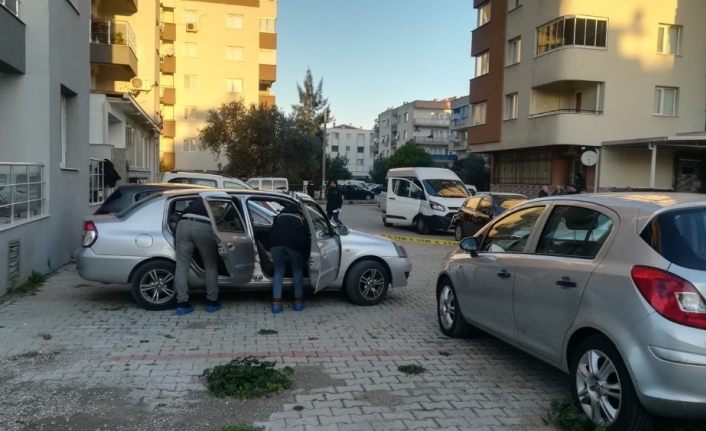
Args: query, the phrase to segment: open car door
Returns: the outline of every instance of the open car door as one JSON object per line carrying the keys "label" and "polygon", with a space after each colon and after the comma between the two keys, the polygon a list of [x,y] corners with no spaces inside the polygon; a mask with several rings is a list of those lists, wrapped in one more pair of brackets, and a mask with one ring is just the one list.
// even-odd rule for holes
{"label": "open car door", "polygon": [[340,238],[336,235],[323,210],[314,201],[302,199],[299,195],[297,198],[300,203],[311,233],[311,252],[309,262],[309,276],[311,284],[316,292],[330,285],[337,279],[340,267],[341,251]]}
{"label": "open car door", "polygon": [[223,192],[203,192],[199,195],[204,199],[206,208],[215,233],[219,241],[219,253],[227,268],[233,283],[238,286],[243,286],[252,280],[255,267],[254,247],[251,238],[247,235],[246,222],[241,212],[231,196]]}

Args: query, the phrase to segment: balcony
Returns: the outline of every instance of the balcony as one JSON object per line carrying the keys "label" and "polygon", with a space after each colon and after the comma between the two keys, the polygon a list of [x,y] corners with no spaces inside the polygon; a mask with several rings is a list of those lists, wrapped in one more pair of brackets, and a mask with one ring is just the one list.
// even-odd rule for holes
{"label": "balcony", "polygon": [[172,74],[176,73],[176,57],[172,56],[166,56],[168,57],[163,57],[160,66],[160,71],[163,73],[168,74]]}
{"label": "balcony", "polygon": [[176,90],[174,87],[166,86],[160,86],[160,103],[166,105],[176,105]]}
{"label": "balcony", "polygon": [[162,133],[163,137],[168,138],[174,138],[175,134],[176,124],[174,120],[164,120],[163,122]]}
{"label": "balcony", "polygon": [[20,5],[19,0],[0,0],[0,73],[13,74],[24,74],[26,66],[26,49],[25,24],[19,19]]}
{"label": "balcony", "polygon": [[91,18],[90,49],[90,57],[91,63],[101,65],[101,74],[106,74],[105,79],[112,81],[128,81],[137,75],[138,66],[137,49],[137,38],[132,28],[128,22],[97,18]]}
{"label": "balcony", "polygon": [[469,127],[470,127],[470,121],[468,117],[464,118],[455,119],[450,121],[449,126],[451,130],[456,130],[465,129]]}
{"label": "balcony", "polygon": [[130,16],[134,14],[138,11],[138,0],[112,0],[101,2],[98,9],[98,13],[106,16],[121,15],[126,16]]}
{"label": "balcony", "polygon": [[427,118],[418,118],[416,117],[412,119],[414,125],[425,126],[449,127],[449,119]]}
{"label": "balcony", "polygon": [[259,67],[259,79],[260,83],[274,83],[276,80],[276,65],[260,64]]}
{"label": "balcony", "polygon": [[160,35],[162,41],[172,42],[176,41],[176,23],[162,23],[161,32],[161,37]]}
{"label": "balcony", "polygon": [[439,137],[417,136],[413,136],[413,140],[417,145],[426,146],[441,146],[448,147],[450,142],[448,137]]}
{"label": "balcony", "polygon": [[557,81],[548,84],[532,88],[530,111],[530,118],[550,115],[567,114],[603,115],[604,86],[602,82],[580,81]]}
{"label": "balcony", "polygon": [[268,91],[260,91],[259,94],[259,103],[268,106],[276,106],[275,95]]}

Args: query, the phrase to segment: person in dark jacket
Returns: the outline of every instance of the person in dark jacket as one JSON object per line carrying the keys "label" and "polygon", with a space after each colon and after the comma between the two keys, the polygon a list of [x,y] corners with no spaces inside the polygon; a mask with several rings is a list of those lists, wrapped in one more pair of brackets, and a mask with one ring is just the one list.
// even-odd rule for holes
{"label": "person in dark jacket", "polygon": [[315,197],[315,195],[316,187],[313,182],[314,181],[309,181],[308,185],[307,186],[307,193],[313,200]]}
{"label": "person in dark jacket", "polygon": [[339,216],[343,203],[343,198],[341,193],[335,180],[331,180],[327,192],[327,204],[326,209],[328,218],[333,219],[336,223],[340,224]]}
{"label": "person in dark jacket", "polygon": [[549,190],[548,186],[543,186],[538,194],[538,197],[545,197],[549,196]]}
{"label": "person in dark jacket", "polygon": [[273,286],[273,298],[271,310],[274,315],[283,311],[282,298],[283,281],[285,273],[286,257],[289,257],[294,278],[294,311],[300,311],[304,310],[303,295],[303,267],[306,257],[308,261],[310,250],[310,241],[308,229],[299,209],[293,206],[283,208],[275,218],[270,233],[269,240],[270,250],[275,266]]}
{"label": "person in dark jacket", "polygon": [[586,181],[583,175],[579,172],[575,174],[574,179],[574,188],[576,189],[576,193],[586,192]]}
{"label": "person in dark jacket", "polygon": [[194,311],[194,306],[189,302],[188,291],[188,275],[193,256],[194,250],[197,249],[202,258],[204,266],[207,297],[206,311],[210,313],[218,311],[221,307],[218,297],[218,241],[205,207],[204,200],[200,197],[195,199],[187,206],[179,220],[177,225],[175,237],[176,265],[174,280],[174,286],[177,296],[177,315],[185,315]]}

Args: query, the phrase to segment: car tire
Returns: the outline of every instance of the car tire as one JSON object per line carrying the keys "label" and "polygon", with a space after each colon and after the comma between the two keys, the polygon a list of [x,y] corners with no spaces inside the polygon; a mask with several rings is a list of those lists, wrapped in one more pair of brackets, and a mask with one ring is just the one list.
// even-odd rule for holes
{"label": "car tire", "polygon": [[[589,413],[593,411],[590,401],[594,396],[598,396],[601,400],[605,399],[608,405],[613,409],[617,408],[617,416],[604,428],[610,431],[643,431],[652,429],[654,417],[644,409],[638,398],[630,375],[618,350],[608,338],[602,335],[594,335],[583,340],[572,354],[570,364],[570,387],[572,399],[577,408],[598,426],[598,424]],[[602,391],[606,390],[608,384],[619,391],[619,399],[605,395]],[[594,374],[605,365],[608,371],[612,370],[604,379]],[[601,408],[600,417],[605,417],[605,410]],[[597,404],[593,407],[598,408],[602,405]]]}
{"label": "car tire", "polygon": [[365,260],[355,263],[349,271],[344,284],[349,300],[356,305],[365,306],[370,306],[379,304],[385,297],[389,287],[390,281],[387,270],[381,263],[373,260]]}
{"label": "car tire", "polygon": [[393,227],[393,224],[392,223],[388,223],[386,218],[383,217],[383,223],[385,227]]}
{"label": "car tire", "polygon": [[445,277],[439,284],[437,290],[437,313],[439,326],[443,334],[451,338],[464,338],[475,334],[474,327],[467,322],[464,317],[458,304],[457,296],[453,285],[449,279]]}
{"label": "car tire", "polygon": [[456,241],[460,241],[464,238],[463,229],[462,225],[459,222],[455,227],[455,239]]}
{"label": "car tire", "polygon": [[[148,310],[166,310],[175,308],[177,303],[175,287],[174,286],[174,276],[176,266],[174,262],[163,260],[158,260],[145,263],[139,267],[133,276],[132,281],[132,295],[137,304],[141,307]],[[157,300],[153,300],[155,290],[157,290]]]}
{"label": "car tire", "polygon": [[366,194],[365,199],[368,200],[372,200],[373,198],[373,196],[369,195]]}
{"label": "car tire", "polygon": [[415,227],[417,231],[417,233],[424,235],[425,235],[429,234],[430,230],[423,216],[420,213],[415,220]]}

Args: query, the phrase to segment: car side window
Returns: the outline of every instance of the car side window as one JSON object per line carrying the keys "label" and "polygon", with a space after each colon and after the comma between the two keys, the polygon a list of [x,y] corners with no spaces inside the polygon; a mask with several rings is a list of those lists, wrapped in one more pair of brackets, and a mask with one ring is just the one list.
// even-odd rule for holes
{"label": "car side window", "polygon": [[197,185],[209,187],[217,188],[218,184],[215,180],[204,179],[194,178],[192,180],[191,178],[191,183]]}
{"label": "car side window", "polygon": [[275,190],[287,190],[287,185],[286,181],[282,180],[273,180],[273,186]]}
{"label": "car side window", "polygon": [[228,181],[224,181],[224,188],[227,189],[244,189],[244,187],[240,184],[233,182]]}
{"label": "car side window", "polygon": [[263,180],[265,179],[261,180],[261,185],[260,189],[262,190],[266,190],[268,191],[273,190],[273,184],[272,180]]}
{"label": "car side window", "polygon": [[216,223],[215,228],[220,232],[230,232],[241,233],[245,232],[244,224],[239,212],[232,201],[206,201],[209,207]]}
{"label": "car side window", "polygon": [[143,191],[135,194],[134,199],[135,203],[149,196],[158,192],[160,191],[158,190],[146,190],[148,191]]}
{"label": "car side window", "polygon": [[491,199],[487,197],[485,197],[480,200],[478,205],[477,207],[477,211],[481,212],[485,210],[486,213],[487,211],[487,215],[491,213],[492,205]]}
{"label": "car side window", "polygon": [[326,216],[320,208],[316,204],[312,203],[307,203],[303,205],[306,209],[308,215],[311,220],[314,227],[314,231],[317,239],[321,239],[325,238],[332,237],[332,232]]}
{"label": "car side window", "polygon": [[544,206],[539,206],[525,209],[515,212],[503,218],[491,226],[483,240],[482,245],[480,249],[484,252],[522,252],[533,229],[545,208]]}
{"label": "car side window", "polygon": [[612,230],[613,224],[611,218],[597,211],[588,208],[571,206],[555,206],[544,228],[537,246],[536,254],[594,259],[598,253]]}
{"label": "car side window", "polygon": [[259,189],[259,180],[255,180],[250,180],[246,183],[254,189]]}
{"label": "car side window", "polygon": [[169,180],[168,183],[174,183],[187,184],[191,183],[190,182],[188,178],[177,177],[179,178],[174,178]]}
{"label": "car side window", "polygon": [[469,199],[468,199],[464,207],[470,210],[476,210],[480,201],[480,198],[471,198]]}
{"label": "car side window", "polygon": [[406,180],[400,179],[393,179],[393,193],[398,196],[403,197],[409,197],[410,187],[410,182]]}

